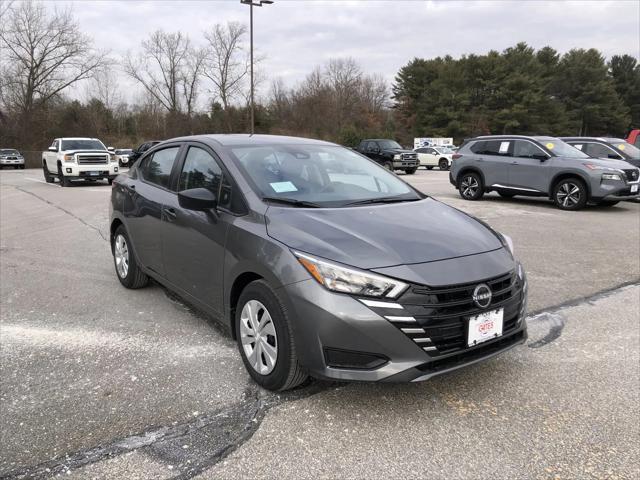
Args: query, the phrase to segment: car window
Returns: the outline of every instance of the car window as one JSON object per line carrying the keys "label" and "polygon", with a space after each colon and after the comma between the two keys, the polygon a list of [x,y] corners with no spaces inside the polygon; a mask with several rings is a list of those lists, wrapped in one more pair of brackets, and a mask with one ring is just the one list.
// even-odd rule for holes
{"label": "car window", "polygon": [[633,145],[626,142],[621,142],[613,143],[612,141],[612,145],[618,150],[629,156],[632,159],[636,160],[640,160],[640,149]]}
{"label": "car window", "polygon": [[426,153],[434,155],[438,153],[437,152],[436,150],[432,148],[428,148]]}
{"label": "car window", "polygon": [[513,157],[530,158],[540,158],[544,157],[546,158],[549,156],[543,150],[536,145],[528,141],[521,140],[517,140],[514,142],[513,153]]}
{"label": "car window", "polygon": [[602,158],[621,159],[622,156],[606,145],[601,144],[597,143],[588,143],[584,145],[583,151],[592,157],[597,158]]}
{"label": "car window", "polygon": [[195,147],[189,147],[189,148],[179,180],[179,191],[197,188],[205,188],[211,191],[217,198],[219,194],[220,184],[222,173],[221,169],[215,160],[208,152],[201,148]]}
{"label": "car window", "polygon": [[58,140],[54,140],[50,148],[54,148],[57,152],[58,148]]}
{"label": "car window", "polygon": [[170,186],[170,181],[171,173],[176,156],[179,150],[179,146],[163,149],[155,152],[147,158],[141,168],[141,172],[143,176],[147,181],[168,189]]}
{"label": "car window", "polygon": [[77,139],[73,140],[62,140],[62,151],[75,150],[106,150],[106,148],[101,142],[97,140],[87,139]]}
{"label": "car window", "polygon": [[507,157],[511,155],[510,153],[511,141],[507,140],[489,140],[478,142],[471,146],[471,150],[475,153],[480,155],[484,155],[505,156]]}

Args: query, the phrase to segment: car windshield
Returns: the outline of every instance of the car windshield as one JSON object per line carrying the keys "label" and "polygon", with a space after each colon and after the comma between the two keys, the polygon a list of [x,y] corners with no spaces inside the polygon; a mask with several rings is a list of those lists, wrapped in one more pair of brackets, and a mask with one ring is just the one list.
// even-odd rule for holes
{"label": "car windshield", "polygon": [[106,150],[105,146],[101,142],[97,140],[87,139],[71,139],[67,140],[62,140],[61,151],[77,150]]}
{"label": "car windshield", "polygon": [[578,158],[590,158],[589,156],[576,148],[556,138],[552,137],[536,137],[537,142],[538,141],[548,149],[556,155],[561,157]]}
{"label": "car windshield", "polygon": [[627,142],[611,142],[611,144],[618,150],[622,152],[628,156],[632,159],[636,160],[640,160],[640,149],[633,145]]}
{"label": "car windshield", "polygon": [[397,177],[366,158],[348,149],[338,146],[326,145],[272,145],[229,148],[231,156],[253,185],[260,197],[295,202],[301,207],[303,203],[326,207],[340,207],[355,203],[368,203],[418,200],[423,197]]}
{"label": "car windshield", "polygon": [[19,155],[19,153],[17,150],[11,149],[0,149],[0,155]]}
{"label": "car windshield", "polygon": [[116,149],[114,153],[118,155],[123,155],[132,153],[132,150],[130,149]]}
{"label": "car windshield", "polygon": [[376,142],[378,143],[380,148],[383,149],[402,149],[401,145],[394,141],[390,140],[380,140]]}

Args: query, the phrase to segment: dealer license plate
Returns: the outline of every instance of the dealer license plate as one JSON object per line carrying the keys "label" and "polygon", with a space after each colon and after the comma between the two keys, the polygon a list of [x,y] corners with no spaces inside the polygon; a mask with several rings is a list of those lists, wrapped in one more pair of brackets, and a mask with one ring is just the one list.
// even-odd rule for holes
{"label": "dealer license plate", "polygon": [[504,309],[498,309],[485,312],[470,317],[468,325],[468,346],[470,347],[497,337],[502,336],[503,326]]}
{"label": "dealer license plate", "polygon": [[100,175],[101,172],[97,171],[90,171],[89,174],[91,176],[96,176]]}
{"label": "dealer license plate", "polygon": [[632,194],[633,193],[637,193],[638,191],[638,185],[632,185],[630,190]]}

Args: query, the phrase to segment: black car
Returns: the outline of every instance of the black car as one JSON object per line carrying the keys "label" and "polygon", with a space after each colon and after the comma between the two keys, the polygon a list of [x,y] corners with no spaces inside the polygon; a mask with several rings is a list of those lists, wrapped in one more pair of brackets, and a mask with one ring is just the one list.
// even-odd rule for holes
{"label": "black car", "polygon": [[526,341],[527,280],[522,266],[515,257],[511,240],[478,220],[421,193],[374,162],[352,150],[331,143],[309,139],[262,135],[204,135],[170,139],[146,153],[129,172],[116,178],[112,192],[110,238],[116,273],[123,287],[140,289],[152,277],[226,325],[237,342],[241,357],[252,379],[267,389],[284,390],[301,384],[308,376],[341,380],[400,382],[420,381],[499,354]]}
{"label": "black car", "polygon": [[355,150],[380,164],[391,171],[396,170],[403,170],[408,174],[414,174],[419,166],[418,156],[414,151],[406,149],[393,140],[385,139],[366,139],[361,141]]}
{"label": "black car", "polygon": [[623,160],[636,167],[640,168],[640,149],[623,139],[615,138],[591,137],[563,137],[562,140],[580,150],[591,157],[595,158],[608,159]]}
{"label": "black car", "polygon": [[129,155],[128,159],[128,163],[130,167],[148,150],[153,146],[157,144],[161,143],[161,141],[148,141],[143,143],[135,149]]}

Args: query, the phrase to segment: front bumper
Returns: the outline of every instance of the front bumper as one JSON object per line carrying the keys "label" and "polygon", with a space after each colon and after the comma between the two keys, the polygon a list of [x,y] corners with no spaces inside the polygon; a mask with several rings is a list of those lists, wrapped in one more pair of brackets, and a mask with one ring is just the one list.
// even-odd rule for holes
{"label": "front bumper", "polygon": [[119,167],[117,163],[90,165],[79,165],[74,163],[62,162],[62,171],[64,176],[74,179],[98,179],[115,178],[119,173]]}
{"label": "front bumper", "polygon": [[25,163],[24,158],[20,159],[0,159],[0,166],[9,166],[24,165]]}
{"label": "front bumper", "polygon": [[[281,294],[295,320],[293,327],[295,340],[301,364],[313,377],[345,381],[401,382],[420,381],[490,358],[525,342],[527,338],[525,317],[526,301],[526,292],[514,327],[504,332],[503,336],[472,347],[463,348],[452,353],[445,353],[435,356],[427,351],[409,335],[385,317],[390,315],[401,316],[411,314],[400,309],[381,311],[365,305],[359,300],[351,296],[330,292],[311,279],[281,287]],[[335,353],[353,357],[360,355],[364,360],[356,367],[331,363]]]}
{"label": "front bumper", "polygon": [[640,198],[640,187],[639,182],[630,183],[626,183],[618,181],[613,182],[602,182],[592,194],[593,199],[597,200],[614,201],[631,200]]}

